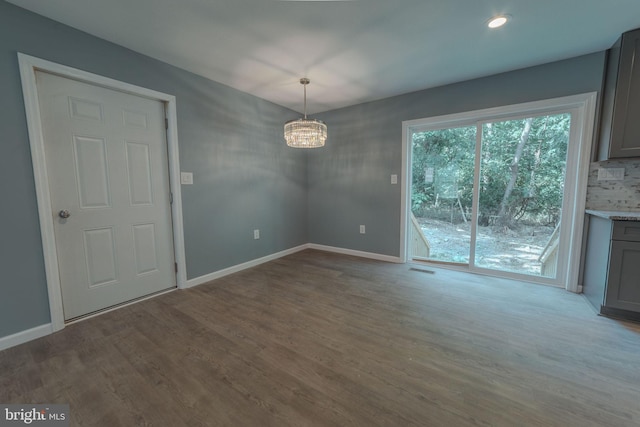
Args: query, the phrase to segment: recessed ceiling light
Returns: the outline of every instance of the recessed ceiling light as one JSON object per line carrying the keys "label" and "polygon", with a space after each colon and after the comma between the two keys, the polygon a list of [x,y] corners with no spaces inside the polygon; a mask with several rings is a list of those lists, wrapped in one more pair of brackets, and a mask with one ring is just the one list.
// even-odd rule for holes
{"label": "recessed ceiling light", "polygon": [[502,26],[508,21],[509,17],[508,15],[499,15],[493,17],[489,20],[487,24],[489,28],[497,28]]}

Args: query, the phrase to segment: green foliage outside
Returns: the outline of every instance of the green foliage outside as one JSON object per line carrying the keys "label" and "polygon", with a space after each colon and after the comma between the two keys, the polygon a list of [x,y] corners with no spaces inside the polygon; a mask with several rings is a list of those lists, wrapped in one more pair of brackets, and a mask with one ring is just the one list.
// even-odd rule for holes
{"label": "green foliage outside", "polygon": [[[501,205],[504,201],[502,224],[512,226],[515,220],[534,224],[553,225],[559,220],[562,201],[570,118],[569,113],[483,124],[480,182],[479,221],[480,225],[494,224],[499,215]],[[417,217],[449,216],[449,212],[456,212],[456,221],[462,221],[461,211],[470,212],[472,204],[475,158],[476,130],[475,126],[426,131],[413,134],[411,209]],[[514,183],[512,191],[507,191],[511,179]],[[528,120],[530,124],[530,130],[525,125]]]}

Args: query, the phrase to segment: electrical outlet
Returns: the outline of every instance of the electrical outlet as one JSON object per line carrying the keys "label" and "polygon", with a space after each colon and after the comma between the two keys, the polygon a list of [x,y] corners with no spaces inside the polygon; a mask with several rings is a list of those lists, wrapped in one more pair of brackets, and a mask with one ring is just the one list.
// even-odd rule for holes
{"label": "electrical outlet", "polygon": [[398,178],[397,174],[392,174],[391,177],[391,184],[397,184],[398,180]]}
{"label": "electrical outlet", "polygon": [[600,181],[610,179],[608,169],[602,168],[598,168],[598,173],[597,180]]}
{"label": "electrical outlet", "polygon": [[254,239],[256,239],[256,240],[260,238],[260,230],[258,229],[256,229],[253,231]]}
{"label": "electrical outlet", "polygon": [[624,180],[625,170],[624,168],[614,168],[610,170],[614,180]]}
{"label": "electrical outlet", "polygon": [[359,228],[360,234],[365,234],[365,225],[360,225]]}
{"label": "electrical outlet", "polygon": [[598,174],[597,181],[620,180],[624,180],[625,170],[624,168],[598,168]]}

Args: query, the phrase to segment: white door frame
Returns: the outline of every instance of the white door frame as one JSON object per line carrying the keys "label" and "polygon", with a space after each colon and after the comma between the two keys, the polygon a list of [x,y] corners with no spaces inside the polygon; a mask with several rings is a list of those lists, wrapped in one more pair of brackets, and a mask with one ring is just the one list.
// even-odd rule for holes
{"label": "white door frame", "polygon": [[[573,230],[567,230],[567,251],[571,255],[563,272],[562,283],[568,291],[580,293],[582,288],[579,283],[580,257],[582,246],[589,165],[591,157],[596,107],[597,91],[582,94],[505,106],[423,119],[404,121],[402,133],[401,215],[400,258],[402,262],[409,262],[409,228],[408,216],[410,211],[411,171],[411,136],[413,131],[428,123],[445,126],[450,123],[457,126],[465,123],[473,125],[488,119],[508,118],[526,111],[528,115],[537,111],[544,112],[550,109],[563,110],[573,110],[580,118],[580,126],[574,126],[572,119],[572,136],[580,143],[576,148],[577,156],[567,158],[567,170],[573,168],[576,172],[575,176],[566,176],[565,186],[570,188],[575,197],[573,202],[563,214],[570,218],[574,225]],[[525,276],[513,274],[513,278],[526,280]]]}
{"label": "white door frame", "polygon": [[90,84],[134,95],[152,99],[165,103],[166,117],[168,121],[167,138],[170,190],[173,196],[172,211],[172,219],[175,262],[179,268],[176,277],[177,288],[184,288],[186,284],[186,267],[180,181],[179,152],[177,129],[176,98],[170,95],[115,80],[24,54],[18,53],[20,71],[27,121],[35,183],[49,301],[52,330],[57,331],[64,328],[64,317],[53,221],[51,216],[52,208],[47,172],[44,141],[35,71],[43,71]]}

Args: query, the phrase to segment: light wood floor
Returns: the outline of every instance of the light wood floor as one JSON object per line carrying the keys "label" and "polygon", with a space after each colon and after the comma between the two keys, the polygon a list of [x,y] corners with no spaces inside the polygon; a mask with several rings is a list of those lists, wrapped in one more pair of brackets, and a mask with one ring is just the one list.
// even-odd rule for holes
{"label": "light wood floor", "polygon": [[314,251],[305,251],[189,290],[176,291],[68,326],[61,332],[0,353],[0,403],[70,403],[73,426],[375,426],[640,426],[640,326],[598,317],[583,297],[559,289],[440,270],[435,275],[410,270],[408,265],[397,265]]}

